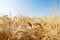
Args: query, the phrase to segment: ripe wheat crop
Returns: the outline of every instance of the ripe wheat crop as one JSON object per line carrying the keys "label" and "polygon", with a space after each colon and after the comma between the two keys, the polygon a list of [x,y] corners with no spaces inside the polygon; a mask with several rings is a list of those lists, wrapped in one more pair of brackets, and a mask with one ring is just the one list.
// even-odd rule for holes
{"label": "ripe wheat crop", "polygon": [[1,18],[0,16],[0,40],[60,40],[60,18],[58,17],[39,17],[41,18],[35,17],[23,17],[19,16],[21,17],[16,17],[10,18],[6,16],[2,16]]}

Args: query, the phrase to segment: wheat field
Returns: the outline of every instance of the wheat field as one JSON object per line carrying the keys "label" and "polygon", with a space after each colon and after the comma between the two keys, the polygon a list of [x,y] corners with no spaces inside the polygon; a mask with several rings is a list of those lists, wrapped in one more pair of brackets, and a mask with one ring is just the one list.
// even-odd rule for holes
{"label": "wheat field", "polygon": [[41,18],[35,17],[25,17],[19,16],[21,17],[16,17],[10,18],[6,16],[2,16],[1,18],[0,16],[0,40],[60,40],[60,17],[39,17]]}

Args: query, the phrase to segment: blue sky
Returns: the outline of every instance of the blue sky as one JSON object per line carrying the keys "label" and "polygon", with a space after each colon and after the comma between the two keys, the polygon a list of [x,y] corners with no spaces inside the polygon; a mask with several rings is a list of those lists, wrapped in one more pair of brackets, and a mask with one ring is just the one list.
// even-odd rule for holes
{"label": "blue sky", "polygon": [[55,9],[56,7],[56,14],[58,15],[60,12],[59,13],[60,7],[60,0],[0,0],[0,15],[7,15],[5,14],[10,15],[9,12],[13,13],[11,15],[13,16],[18,15],[22,15],[35,16],[49,16],[54,15],[54,4],[56,4],[55,7],[56,5]]}

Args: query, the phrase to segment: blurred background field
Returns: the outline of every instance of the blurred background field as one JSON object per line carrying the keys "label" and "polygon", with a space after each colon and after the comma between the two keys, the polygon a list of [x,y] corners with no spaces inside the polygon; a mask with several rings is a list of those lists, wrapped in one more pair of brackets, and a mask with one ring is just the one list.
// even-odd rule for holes
{"label": "blurred background field", "polygon": [[1,18],[0,16],[0,33],[1,37],[0,35],[0,40],[60,40],[60,17],[22,17],[24,16],[10,18],[6,16],[2,16]]}

